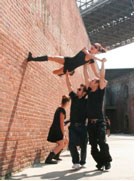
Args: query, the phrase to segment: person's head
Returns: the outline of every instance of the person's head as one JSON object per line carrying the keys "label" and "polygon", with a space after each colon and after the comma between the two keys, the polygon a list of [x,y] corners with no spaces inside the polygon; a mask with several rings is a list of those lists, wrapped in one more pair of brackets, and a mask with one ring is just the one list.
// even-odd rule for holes
{"label": "person's head", "polygon": [[99,88],[100,80],[98,79],[94,79],[90,81],[89,86],[91,89],[98,89]]}
{"label": "person's head", "polygon": [[87,89],[85,85],[84,84],[80,84],[80,86],[77,90],[77,96],[80,98],[86,95],[87,91]]}
{"label": "person's head", "polygon": [[68,104],[70,100],[70,97],[69,97],[65,95],[62,96],[61,105],[66,107]]}
{"label": "person's head", "polygon": [[99,43],[95,43],[91,45],[90,52],[94,54],[101,53],[105,53],[107,51],[106,48],[105,48]]}

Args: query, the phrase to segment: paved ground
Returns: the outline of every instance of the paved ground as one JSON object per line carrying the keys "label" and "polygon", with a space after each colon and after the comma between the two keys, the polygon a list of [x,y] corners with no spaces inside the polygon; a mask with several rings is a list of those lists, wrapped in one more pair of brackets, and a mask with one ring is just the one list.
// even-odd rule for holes
{"label": "paved ground", "polygon": [[134,138],[133,136],[125,135],[111,135],[107,140],[109,144],[110,148],[110,151],[113,158],[112,167],[109,171],[100,171],[96,170],[95,163],[90,154],[90,145],[88,145],[87,163],[84,168],[82,168],[78,170],[73,170],[72,167],[71,159],[69,151],[66,151],[61,154],[62,161],[55,165],[46,165],[42,163],[32,168],[29,168],[25,169],[21,172],[14,174],[11,179],[16,180],[39,180],[43,179],[48,180],[124,180],[134,180]]}

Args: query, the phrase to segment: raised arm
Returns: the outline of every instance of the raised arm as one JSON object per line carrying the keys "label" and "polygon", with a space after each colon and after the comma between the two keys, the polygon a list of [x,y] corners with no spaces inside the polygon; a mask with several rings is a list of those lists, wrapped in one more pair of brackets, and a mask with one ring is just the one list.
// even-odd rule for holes
{"label": "raised arm", "polygon": [[83,67],[83,71],[85,82],[85,84],[88,88],[90,80],[89,75],[87,69],[87,65],[86,63]]}
{"label": "raised arm", "polygon": [[66,75],[66,82],[69,93],[73,91],[72,85],[70,80],[68,70],[65,75]]}
{"label": "raised arm", "polygon": [[107,81],[105,79],[105,70],[104,63],[107,61],[104,57],[102,60],[100,72],[100,89],[104,89],[106,87],[107,83]]}

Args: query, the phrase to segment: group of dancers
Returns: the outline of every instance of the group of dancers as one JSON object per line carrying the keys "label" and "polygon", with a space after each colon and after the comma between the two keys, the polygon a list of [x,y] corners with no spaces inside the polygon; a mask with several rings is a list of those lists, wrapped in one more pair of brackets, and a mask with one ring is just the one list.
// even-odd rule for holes
{"label": "group of dancers", "polygon": [[[62,66],[61,68],[53,71],[53,73],[59,76],[65,75],[66,80],[66,84],[69,92],[69,96],[62,96],[61,105],[56,109],[51,127],[50,128],[47,139],[50,142],[56,143],[56,147],[50,152],[45,161],[46,164],[54,164],[58,163],[60,153],[64,148],[67,144],[71,155],[74,170],[86,165],[87,146],[88,140],[91,146],[91,154],[93,158],[96,162],[96,167],[100,170],[106,169],[107,170],[111,168],[111,164],[112,158],[109,151],[109,146],[106,142],[106,120],[103,111],[103,102],[105,91],[107,85],[107,81],[105,79],[105,71],[104,64],[107,60],[105,58],[101,59],[97,58],[96,55],[98,53],[103,53],[107,50],[99,43],[93,43],[89,49],[85,48],[78,52],[75,56],[71,57],[55,56],[49,56],[47,55],[39,57],[33,57],[30,51],[27,60],[28,62],[33,61],[52,61],[61,64]],[[79,88],[75,92],[72,86],[70,78],[75,72],[76,67],[77,68],[83,65],[83,72],[85,80],[85,84],[80,84]],[[66,108],[69,104],[71,99],[70,112],[69,139],[66,138],[65,133],[64,122],[66,118]],[[90,67],[94,74],[94,78],[87,72]],[[97,69],[97,60],[101,62],[101,66],[100,70]],[[80,147],[80,154],[78,148],[78,147]]]}

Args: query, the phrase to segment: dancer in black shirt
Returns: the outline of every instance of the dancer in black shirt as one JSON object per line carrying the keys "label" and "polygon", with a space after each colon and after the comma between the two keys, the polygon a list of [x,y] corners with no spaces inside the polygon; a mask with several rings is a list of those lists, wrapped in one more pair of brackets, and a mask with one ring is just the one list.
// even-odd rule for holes
{"label": "dancer in black shirt", "polygon": [[106,142],[106,125],[105,120],[103,114],[103,102],[105,91],[105,87],[106,89],[107,82],[105,79],[105,74],[104,63],[106,60],[107,59],[103,59],[100,72],[100,78],[91,80],[90,79],[87,69],[87,65],[84,65],[84,73],[86,84],[86,85],[88,88],[87,110],[88,126],[89,141],[91,146],[91,153],[93,157],[97,164],[96,166],[98,169],[102,169],[105,168],[106,170],[110,169],[111,165],[110,163],[112,160],[112,159],[109,152],[109,147],[107,143]]}
{"label": "dancer in black shirt", "polygon": [[[81,84],[79,89],[78,87],[76,94],[73,90],[69,77],[68,72],[66,74],[66,81],[69,92],[69,95],[71,99],[70,116],[69,136],[69,148],[72,158],[73,167],[71,168],[77,169],[84,165],[85,165],[86,161],[87,144],[88,138],[87,140],[87,135],[86,116],[86,100],[87,102],[86,95],[86,86],[82,84]],[[81,150],[80,155],[77,147],[78,146],[79,146]]]}

